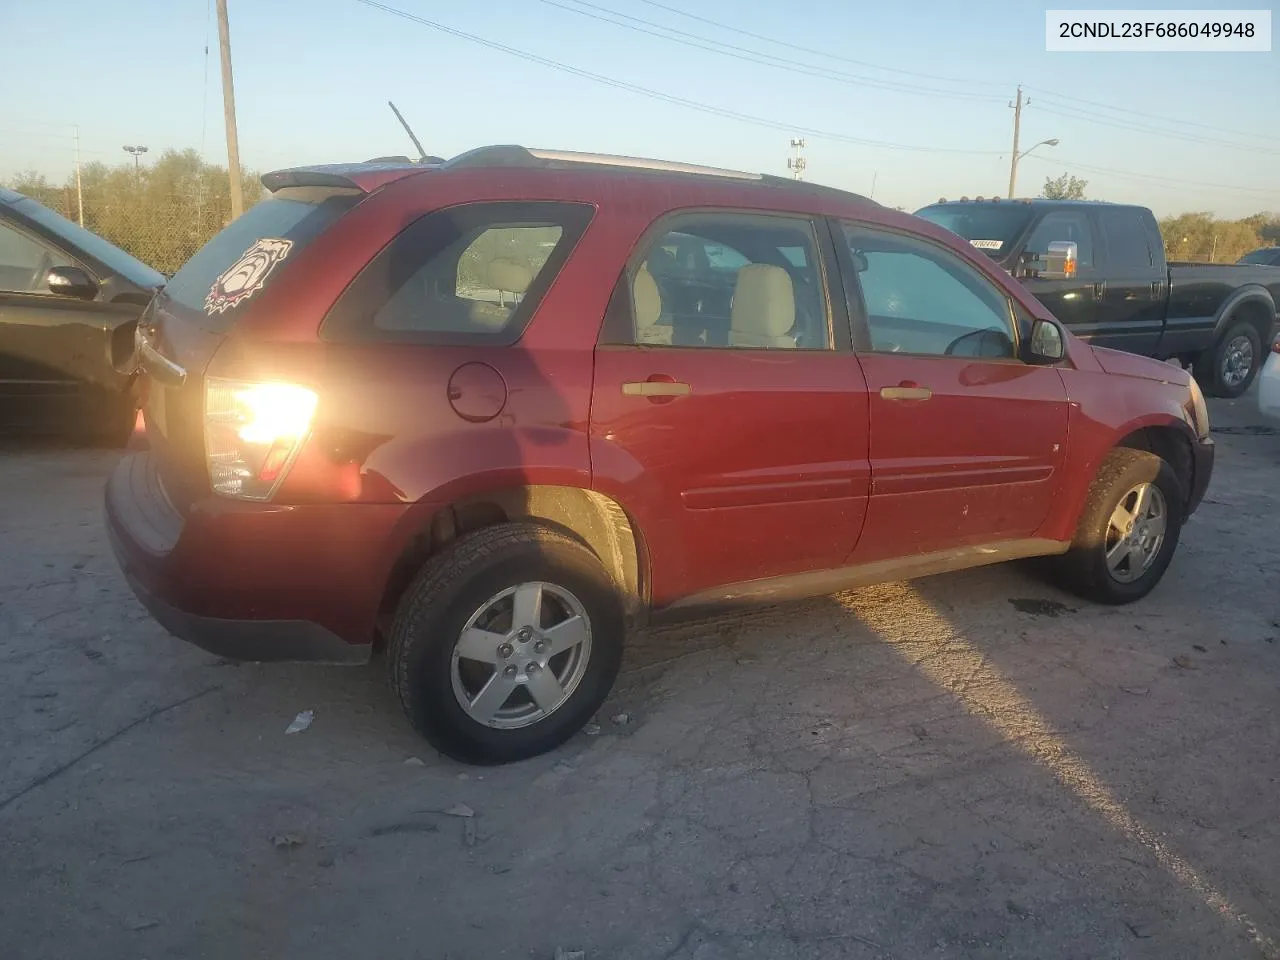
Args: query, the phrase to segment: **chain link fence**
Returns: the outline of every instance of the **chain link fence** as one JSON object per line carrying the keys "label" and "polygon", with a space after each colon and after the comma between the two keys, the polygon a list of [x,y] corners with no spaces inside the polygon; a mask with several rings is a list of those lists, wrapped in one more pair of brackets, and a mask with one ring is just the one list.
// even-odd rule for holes
{"label": "chain link fence", "polygon": [[[162,273],[170,275],[178,270],[192,255],[230,221],[230,205],[227,197],[173,197],[164,199],[111,196],[103,198],[93,196],[91,191],[85,191],[83,199],[83,225]],[[79,202],[74,193],[60,190],[55,197],[36,198],[75,223],[80,220]]]}

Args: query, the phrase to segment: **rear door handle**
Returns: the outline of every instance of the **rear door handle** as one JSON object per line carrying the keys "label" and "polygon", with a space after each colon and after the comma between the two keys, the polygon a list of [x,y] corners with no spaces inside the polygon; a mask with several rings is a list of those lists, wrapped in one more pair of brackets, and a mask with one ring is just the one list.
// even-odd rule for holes
{"label": "rear door handle", "polygon": [[931,389],[909,384],[901,384],[897,386],[885,387],[880,390],[881,399],[892,400],[929,400],[932,395]]}
{"label": "rear door handle", "polygon": [[669,397],[685,396],[692,392],[689,383],[660,380],[647,380],[635,382],[623,382],[622,387],[622,392],[624,396]]}
{"label": "rear door handle", "polygon": [[1105,281],[1096,281],[1093,285],[1094,298],[1102,298],[1105,293],[1106,285]]}

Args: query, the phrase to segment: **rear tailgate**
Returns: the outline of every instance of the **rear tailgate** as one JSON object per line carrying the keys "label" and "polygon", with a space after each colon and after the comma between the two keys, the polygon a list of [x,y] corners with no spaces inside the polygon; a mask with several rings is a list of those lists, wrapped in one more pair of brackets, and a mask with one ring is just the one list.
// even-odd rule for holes
{"label": "rear tailgate", "polygon": [[182,267],[152,303],[137,329],[137,359],[145,375],[144,417],[149,443],[165,489],[174,506],[184,514],[192,501],[210,492],[204,447],[204,373],[216,351],[256,297],[304,247],[332,225],[365,195],[355,186],[286,186],[251,208],[215,236]]}

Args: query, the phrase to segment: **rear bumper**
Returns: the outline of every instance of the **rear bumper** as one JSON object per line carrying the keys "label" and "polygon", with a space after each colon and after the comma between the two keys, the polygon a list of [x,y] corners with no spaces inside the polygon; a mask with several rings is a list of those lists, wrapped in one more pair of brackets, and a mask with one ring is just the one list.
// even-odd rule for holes
{"label": "rear bumper", "polygon": [[1192,475],[1186,514],[1189,516],[1198,508],[1204,497],[1211,479],[1215,459],[1216,447],[1211,436],[1198,441],[1192,445]]}
{"label": "rear bumper", "polygon": [[170,504],[147,451],[125,455],[108,481],[105,497],[106,524],[113,551],[131,589],[158,622],[177,637],[213,653],[233,659],[257,661],[277,660],[358,663],[370,656],[383,592],[394,556],[394,532],[407,507],[399,504],[330,504],[293,506],[237,502],[212,496],[195,502],[184,517]]}

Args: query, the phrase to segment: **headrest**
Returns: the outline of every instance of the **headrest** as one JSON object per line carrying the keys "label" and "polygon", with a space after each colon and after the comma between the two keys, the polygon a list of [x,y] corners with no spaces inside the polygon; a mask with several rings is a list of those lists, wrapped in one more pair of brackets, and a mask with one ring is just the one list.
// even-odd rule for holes
{"label": "headrest", "polygon": [[499,258],[490,262],[487,269],[487,274],[489,285],[502,292],[524,294],[533,281],[534,273],[526,265],[509,259]]}
{"label": "headrest", "polygon": [[731,330],[767,337],[779,337],[791,331],[795,321],[795,304],[792,279],[786,270],[781,267],[765,264],[750,264],[741,268],[737,277],[731,312]]}
{"label": "headrest", "polygon": [[661,315],[662,307],[660,291],[653,277],[646,266],[642,266],[637,272],[633,284],[634,320],[637,331],[656,325]]}

